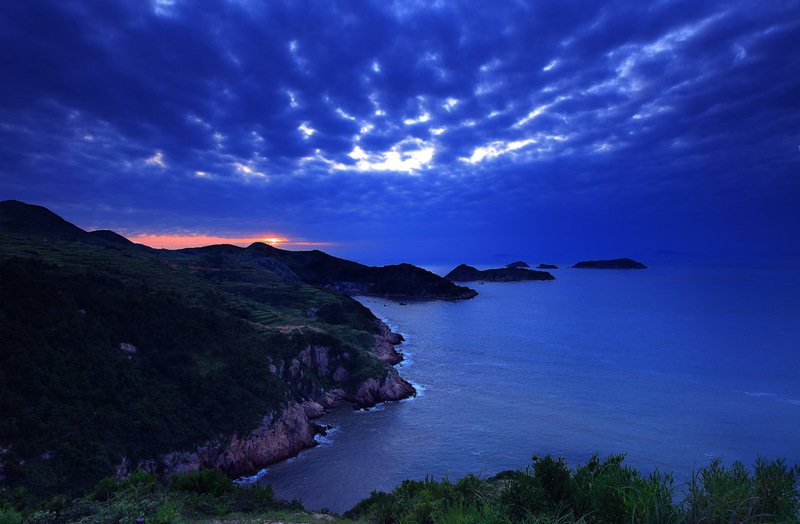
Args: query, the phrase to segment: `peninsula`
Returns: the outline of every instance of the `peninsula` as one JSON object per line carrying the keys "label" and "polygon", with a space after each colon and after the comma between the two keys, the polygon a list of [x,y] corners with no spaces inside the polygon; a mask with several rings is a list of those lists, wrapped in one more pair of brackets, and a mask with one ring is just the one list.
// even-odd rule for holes
{"label": "peninsula", "polygon": [[108,230],[86,232],[45,208],[16,201],[2,201],[0,207],[0,319],[4,337],[0,361],[0,412],[9,424],[0,424],[0,491],[24,487],[34,496],[86,490],[108,475],[123,478],[138,468],[164,476],[175,472],[214,468],[232,477],[247,476],[316,444],[315,435],[325,429],[314,421],[336,403],[349,402],[359,409],[416,395],[415,389],[392,367],[403,359],[394,347],[404,340],[348,294],[450,300],[470,298],[478,293],[410,264],[372,268],[316,251],[292,252],[257,243],[245,248],[228,245],[176,250],[151,249]]}

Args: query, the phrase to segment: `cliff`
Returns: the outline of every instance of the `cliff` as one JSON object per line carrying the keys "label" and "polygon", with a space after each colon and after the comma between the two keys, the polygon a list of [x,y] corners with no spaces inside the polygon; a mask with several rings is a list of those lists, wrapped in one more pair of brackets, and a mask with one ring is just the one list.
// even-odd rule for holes
{"label": "cliff", "polygon": [[445,276],[446,279],[459,282],[479,281],[504,282],[535,280],[543,281],[546,280],[554,280],[553,275],[547,272],[528,269],[506,267],[502,268],[483,270],[479,270],[471,266],[465,264],[461,264]]}
{"label": "cliff", "polygon": [[[233,478],[253,475],[270,465],[294,456],[304,450],[317,445],[316,435],[325,433],[325,427],[313,422],[324,415],[326,409],[341,401],[352,402],[357,408],[370,408],[381,402],[400,400],[417,395],[415,389],[401,377],[395,368],[389,368],[382,379],[370,378],[361,383],[355,392],[349,394],[339,388],[328,391],[318,391],[317,395],[300,403],[291,401],[271,415],[265,416],[257,427],[242,435],[234,433],[206,442],[191,449],[162,454],[157,459],[140,460],[135,467],[165,477],[175,473],[211,468],[219,470]],[[382,332],[375,335],[374,354],[384,362],[395,364],[403,360],[392,345],[402,342],[402,336],[391,331],[382,323]],[[327,370],[328,350],[324,348],[307,348],[301,356],[306,365]],[[126,457],[116,466],[116,477],[125,478],[133,468]]]}
{"label": "cliff", "polygon": [[579,262],[571,267],[576,268],[614,269],[644,269],[648,267],[641,263],[628,258],[623,258],[619,259],[586,261]]}
{"label": "cliff", "polygon": [[[0,412],[7,423],[0,423],[0,489],[26,487],[33,496],[88,489],[104,476],[139,466],[163,473],[212,465],[231,475],[248,474],[312,445],[319,428],[313,421],[335,402],[350,402],[359,409],[415,395],[414,389],[392,366],[403,359],[393,346],[403,341],[357,300],[302,280],[281,256],[265,256],[266,250],[219,246],[186,250],[156,250],[131,243],[110,231],[87,233],[43,208],[14,201],[0,202],[0,322],[4,346],[0,354]],[[423,276],[419,292],[432,297],[443,281],[445,290],[459,290],[452,283]],[[422,274],[415,269],[405,268],[405,274]]]}

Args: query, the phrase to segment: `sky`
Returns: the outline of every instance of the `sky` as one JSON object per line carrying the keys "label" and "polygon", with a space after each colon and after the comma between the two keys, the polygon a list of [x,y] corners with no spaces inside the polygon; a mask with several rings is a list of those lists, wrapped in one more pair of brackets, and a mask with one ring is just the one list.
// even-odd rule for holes
{"label": "sky", "polygon": [[0,2],[0,200],[15,199],[47,207],[83,229],[109,229],[156,248],[265,240],[288,249],[315,249],[363,262],[479,261],[492,257],[529,257],[532,264],[559,257],[587,259],[664,254],[683,256],[799,253],[800,247],[800,1],[430,0],[29,0]]}

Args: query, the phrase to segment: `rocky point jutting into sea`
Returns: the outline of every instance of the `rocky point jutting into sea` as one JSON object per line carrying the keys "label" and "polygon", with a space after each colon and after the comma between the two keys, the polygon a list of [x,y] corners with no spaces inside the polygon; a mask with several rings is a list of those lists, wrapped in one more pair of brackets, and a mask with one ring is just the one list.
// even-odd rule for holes
{"label": "rocky point jutting into sea", "polygon": [[138,467],[164,475],[212,466],[234,477],[250,474],[316,444],[314,437],[326,428],[315,421],[337,402],[348,402],[361,409],[415,395],[415,390],[393,367],[403,359],[394,347],[403,340],[347,293],[381,297],[456,300],[475,297],[477,292],[410,264],[372,267],[341,259],[319,251],[286,251],[258,242],[246,248],[224,245],[174,250],[155,249],[133,243],[111,231],[87,232],[42,207],[6,200],[0,203],[0,310],[4,333],[4,351],[0,352],[0,412],[14,424],[0,424],[0,489],[22,487],[41,492],[85,491],[116,470],[121,477]]}
{"label": "rocky point jutting into sea", "polygon": [[[301,403],[289,402],[281,412],[265,416],[260,425],[245,435],[225,435],[197,446],[191,450],[182,450],[164,454],[155,459],[138,461],[134,466],[124,456],[116,469],[116,477],[125,479],[132,470],[140,469],[166,476],[176,473],[212,468],[219,470],[234,478],[253,475],[269,465],[292,457],[304,450],[317,445],[316,435],[325,433],[326,427],[313,421],[325,415],[325,410],[333,407],[340,401],[351,402],[355,408],[367,409],[381,402],[402,400],[417,395],[414,387],[400,376],[395,367],[390,367],[382,381],[371,377],[362,383],[355,394],[349,394],[340,388],[327,391],[319,391]],[[402,335],[392,332],[383,322],[379,322],[381,333],[374,335],[375,343],[371,352],[381,361],[392,366],[401,362],[403,357],[393,347],[403,341]],[[294,376],[302,374],[301,363],[316,370],[322,377],[328,373],[329,363],[328,347],[307,347],[300,355],[300,360],[294,360],[286,372]],[[344,369],[337,369],[333,373],[345,373]]]}

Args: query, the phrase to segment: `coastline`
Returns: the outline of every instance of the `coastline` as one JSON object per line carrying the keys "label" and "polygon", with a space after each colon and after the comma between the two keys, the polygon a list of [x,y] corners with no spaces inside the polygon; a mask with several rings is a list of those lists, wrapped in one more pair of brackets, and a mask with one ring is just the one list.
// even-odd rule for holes
{"label": "coastline", "polygon": [[[140,461],[133,467],[164,477],[207,468],[216,469],[239,482],[257,481],[258,474],[267,467],[294,457],[303,451],[319,445],[317,437],[326,434],[328,427],[315,421],[324,417],[327,411],[343,402],[351,403],[354,409],[367,410],[383,402],[397,401],[416,396],[417,392],[413,385],[401,377],[395,366],[403,361],[403,356],[394,348],[404,341],[403,335],[392,331],[383,321],[375,319],[380,331],[374,335],[374,342],[369,352],[386,365],[386,373],[380,380],[371,377],[362,382],[355,393],[347,393],[339,387],[298,402],[288,402],[280,411],[264,416],[260,425],[245,435],[221,435],[216,439],[197,446],[192,451],[184,450],[166,453],[153,460]],[[308,347],[299,356],[306,365],[322,370],[327,359],[327,348]],[[116,467],[116,478],[121,479],[127,477],[133,468],[124,456]]]}

